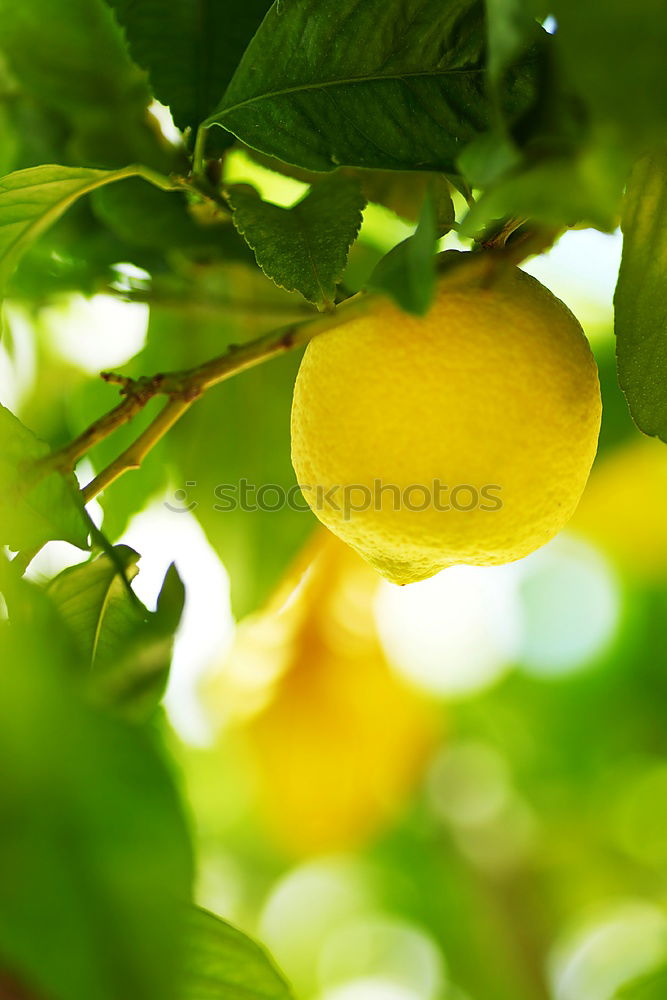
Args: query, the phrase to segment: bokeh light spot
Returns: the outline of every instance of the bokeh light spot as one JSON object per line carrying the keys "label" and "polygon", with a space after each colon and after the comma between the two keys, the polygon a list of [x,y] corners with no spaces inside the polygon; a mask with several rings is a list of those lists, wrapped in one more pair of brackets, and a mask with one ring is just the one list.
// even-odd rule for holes
{"label": "bokeh light spot", "polygon": [[454,566],[429,579],[403,588],[384,582],[379,591],[376,607],[379,634],[389,661],[400,674],[417,686],[434,694],[454,696],[472,694],[490,685],[504,673],[516,654],[520,640],[520,611],[516,593],[517,572],[513,566],[489,567]]}
{"label": "bokeh light spot", "polygon": [[556,540],[523,561],[520,596],[523,607],[523,635],[520,654],[522,666],[526,672],[540,676],[556,676],[570,672],[584,665],[605,649],[614,636],[619,619],[621,600],[616,581],[607,563],[594,548],[580,540],[562,534]]}
{"label": "bokeh light spot", "polygon": [[440,995],[444,978],[444,963],[442,954],[431,937],[418,928],[400,920],[383,915],[352,920],[330,935],[324,946],[319,967],[319,977],[324,988],[368,976],[390,982],[401,988],[414,991],[422,1000],[433,1000]]}
{"label": "bokeh light spot", "polygon": [[564,941],[555,947],[550,964],[550,974],[555,1000],[611,1000],[620,986],[657,965],[667,954],[667,917],[657,906],[639,901],[629,901],[609,908],[596,919],[567,934]]}

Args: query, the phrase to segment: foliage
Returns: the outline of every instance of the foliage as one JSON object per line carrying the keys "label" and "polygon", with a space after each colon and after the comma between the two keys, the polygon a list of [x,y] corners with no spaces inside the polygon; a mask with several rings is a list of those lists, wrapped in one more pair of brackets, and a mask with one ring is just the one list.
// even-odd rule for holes
{"label": "foliage", "polygon": [[[0,434],[0,748],[5,765],[0,790],[0,996],[70,1000],[290,997],[289,987],[259,945],[210,914],[193,910],[193,849],[203,831],[186,820],[161,705],[186,594],[173,564],[161,579],[155,607],[137,597],[139,554],[120,541],[131,518],[157,497],[177,511],[188,506],[229,572],[234,614],[244,618],[265,606],[313,530],[312,516],[298,504],[273,510],[229,502],[227,489],[245,481],[288,493],[296,486],[289,458],[289,406],[301,345],[374,295],[389,295],[408,313],[427,311],[445,246],[466,247],[502,264],[548,248],[569,227],[623,230],[623,256],[615,299],[618,375],[630,412],[641,431],[667,441],[665,316],[665,144],[667,140],[667,17],[657,0],[553,0],[278,0],[0,0],[0,289],[3,299]],[[554,698],[526,678],[456,711],[460,731],[497,743],[525,785],[546,826],[571,823],[595,856],[621,850],[580,820],[590,797],[604,803],[610,776],[632,748],[648,756],[666,751],[657,713],[666,692],[645,663],[659,662],[664,643],[663,546],[651,520],[661,510],[663,469],[651,455],[642,536],[619,539],[641,516],[612,518],[599,497],[617,474],[613,461],[583,515],[636,588],[635,652],[608,663],[615,681],[558,687]],[[542,1000],[544,958],[568,907],[544,873],[521,869],[532,893],[549,890],[543,929],[524,913],[527,935],[517,932],[517,900],[503,880],[479,875],[417,815],[377,846],[376,862],[412,871],[421,896],[397,908],[438,935],[446,924],[451,943],[453,980],[470,996]],[[356,736],[372,743],[356,786],[409,795],[400,761],[432,733],[430,717],[413,742],[363,713],[380,692],[398,719],[401,697],[379,685],[359,695],[363,655],[349,656],[339,674],[349,686],[332,706],[327,671],[315,675],[315,692],[290,719],[313,641],[326,650],[339,608],[324,587],[328,619],[314,601],[301,632],[282,638],[292,653],[276,698],[245,733],[259,745],[263,726],[280,734],[280,755],[262,742],[259,783],[308,736],[298,757],[330,774],[329,834],[340,819],[336,764],[352,769],[349,741],[337,750],[349,714],[358,713]],[[55,309],[98,293],[149,311],[148,340],[107,383],[58,355],[50,329]],[[609,356],[601,360],[605,406],[601,457],[632,447],[632,429]],[[22,573],[38,549],[56,540],[76,547],[67,568]],[[318,776],[299,789],[286,763],[273,785],[306,810]],[[258,886],[269,879],[252,836],[237,837]],[[626,997],[659,996],[664,972],[627,988]],[[626,859],[629,886],[651,886],[654,869]],[[232,156],[241,158],[253,187],[228,180]],[[84,505],[98,495],[103,517],[101,531]],[[367,829],[381,829],[391,811],[378,807]],[[529,719],[544,734],[521,737]],[[642,490],[625,480],[628,503]],[[224,836],[235,837],[232,806]],[[542,863],[558,866],[552,844]],[[479,959],[490,940],[491,962]],[[86,344],[103,338],[91,327]]]}

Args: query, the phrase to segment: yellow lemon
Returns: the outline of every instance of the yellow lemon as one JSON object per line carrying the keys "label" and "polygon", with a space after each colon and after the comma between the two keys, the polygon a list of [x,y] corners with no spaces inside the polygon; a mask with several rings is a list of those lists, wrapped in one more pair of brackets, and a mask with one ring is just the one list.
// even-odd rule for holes
{"label": "yellow lemon", "polygon": [[472,257],[441,278],[432,308],[425,317],[408,316],[388,301],[315,338],[307,348],[296,381],[292,412],[292,460],[303,494],[319,519],[391,581],[402,584],[424,579],[452,564],[494,565],[518,559],[550,540],[571,517],[582,493],[596,452],[601,413],[597,368],[582,329],[568,308],[535,279],[513,266],[489,278],[483,259]]}

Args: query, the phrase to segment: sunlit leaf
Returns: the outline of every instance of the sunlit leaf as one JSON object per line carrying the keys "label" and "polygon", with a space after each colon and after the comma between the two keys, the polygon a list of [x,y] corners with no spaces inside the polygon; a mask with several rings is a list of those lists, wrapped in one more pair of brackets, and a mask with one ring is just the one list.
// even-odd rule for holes
{"label": "sunlit leaf", "polygon": [[141,172],[140,168],[131,167],[116,171],[107,171],[57,165],[44,165],[14,172],[0,179],[0,290],[11,274],[23,253],[78,199],[99,187]]}
{"label": "sunlit leaf", "polygon": [[51,539],[63,539],[84,549],[87,545],[88,528],[82,513],[82,505],[74,477],[66,477],[55,471],[45,475],[33,476],[34,463],[48,455],[50,449],[46,443],[41,441],[6,408],[0,405],[0,542],[14,550],[38,548]]}
{"label": "sunlit leaf", "polygon": [[335,296],[336,286],[343,274],[349,249],[360,229],[365,201],[358,184],[354,180],[336,175],[312,187],[309,193],[292,208],[287,209],[265,202],[251,189],[244,187],[231,187],[227,196],[233,211],[234,224],[254,251],[258,263],[264,272],[280,286],[289,291],[299,291],[305,298],[321,307],[332,306]]}
{"label": "sunlit leaf", "polygon": [[[163,583],[155,613],[149,612],[130,590],[129,582],[139,571],[137,566],[138,554],[125,545],[114,548],[117,564],[106,553],[92,561],[65,570],[50,583],[48,591],[68,628],[85,665],[85,672],[92,695],[99,701],[116,706],[131,718],[146,718],[162,698],[169,672],[173,636],[179,622],[184,602],[184,589],[174,566],[170,568]],[[122,565],[125,579],[120,573],[118,562]]]}
{"label": "sunlit leaf", "polygon": [[192,911],[187,939],[186,966],[179,1000],[213,1000],[218,997],[222,1000],[291,1000],[292,994],[286,981],[264,949],[250,938],[226,922],[204,910],[198,909]]}

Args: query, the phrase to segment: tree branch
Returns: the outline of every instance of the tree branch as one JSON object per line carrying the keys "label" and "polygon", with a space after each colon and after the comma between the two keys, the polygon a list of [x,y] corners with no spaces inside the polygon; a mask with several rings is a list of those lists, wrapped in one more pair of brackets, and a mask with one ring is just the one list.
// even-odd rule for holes
{"label": "tree branch", "polygon": [[365,312],[369,305],[370,296],[359,296],[346,301],[331,315],[314,314],[309,319],[282,326],[244,345],[230,345],[225,352],[194,368],[133,379],[111,373],[103,373],[101,377],[110,382],[119,382],[124,399],[117,406],[94,422],[71,442],[48,456],[36,466],[42,476],[55,469],[65,473],[71,472],[79,459],[89,450],[135,416],[156,395],[166,395],[168,401],[155,419],[128,448],[94,478],[82,491],[84,502],[88,502],[127,471],[138,467],[151,449],[203,393],[213,386],[240,372],[255,366],[274,356],[305,344],[315,336]]}

